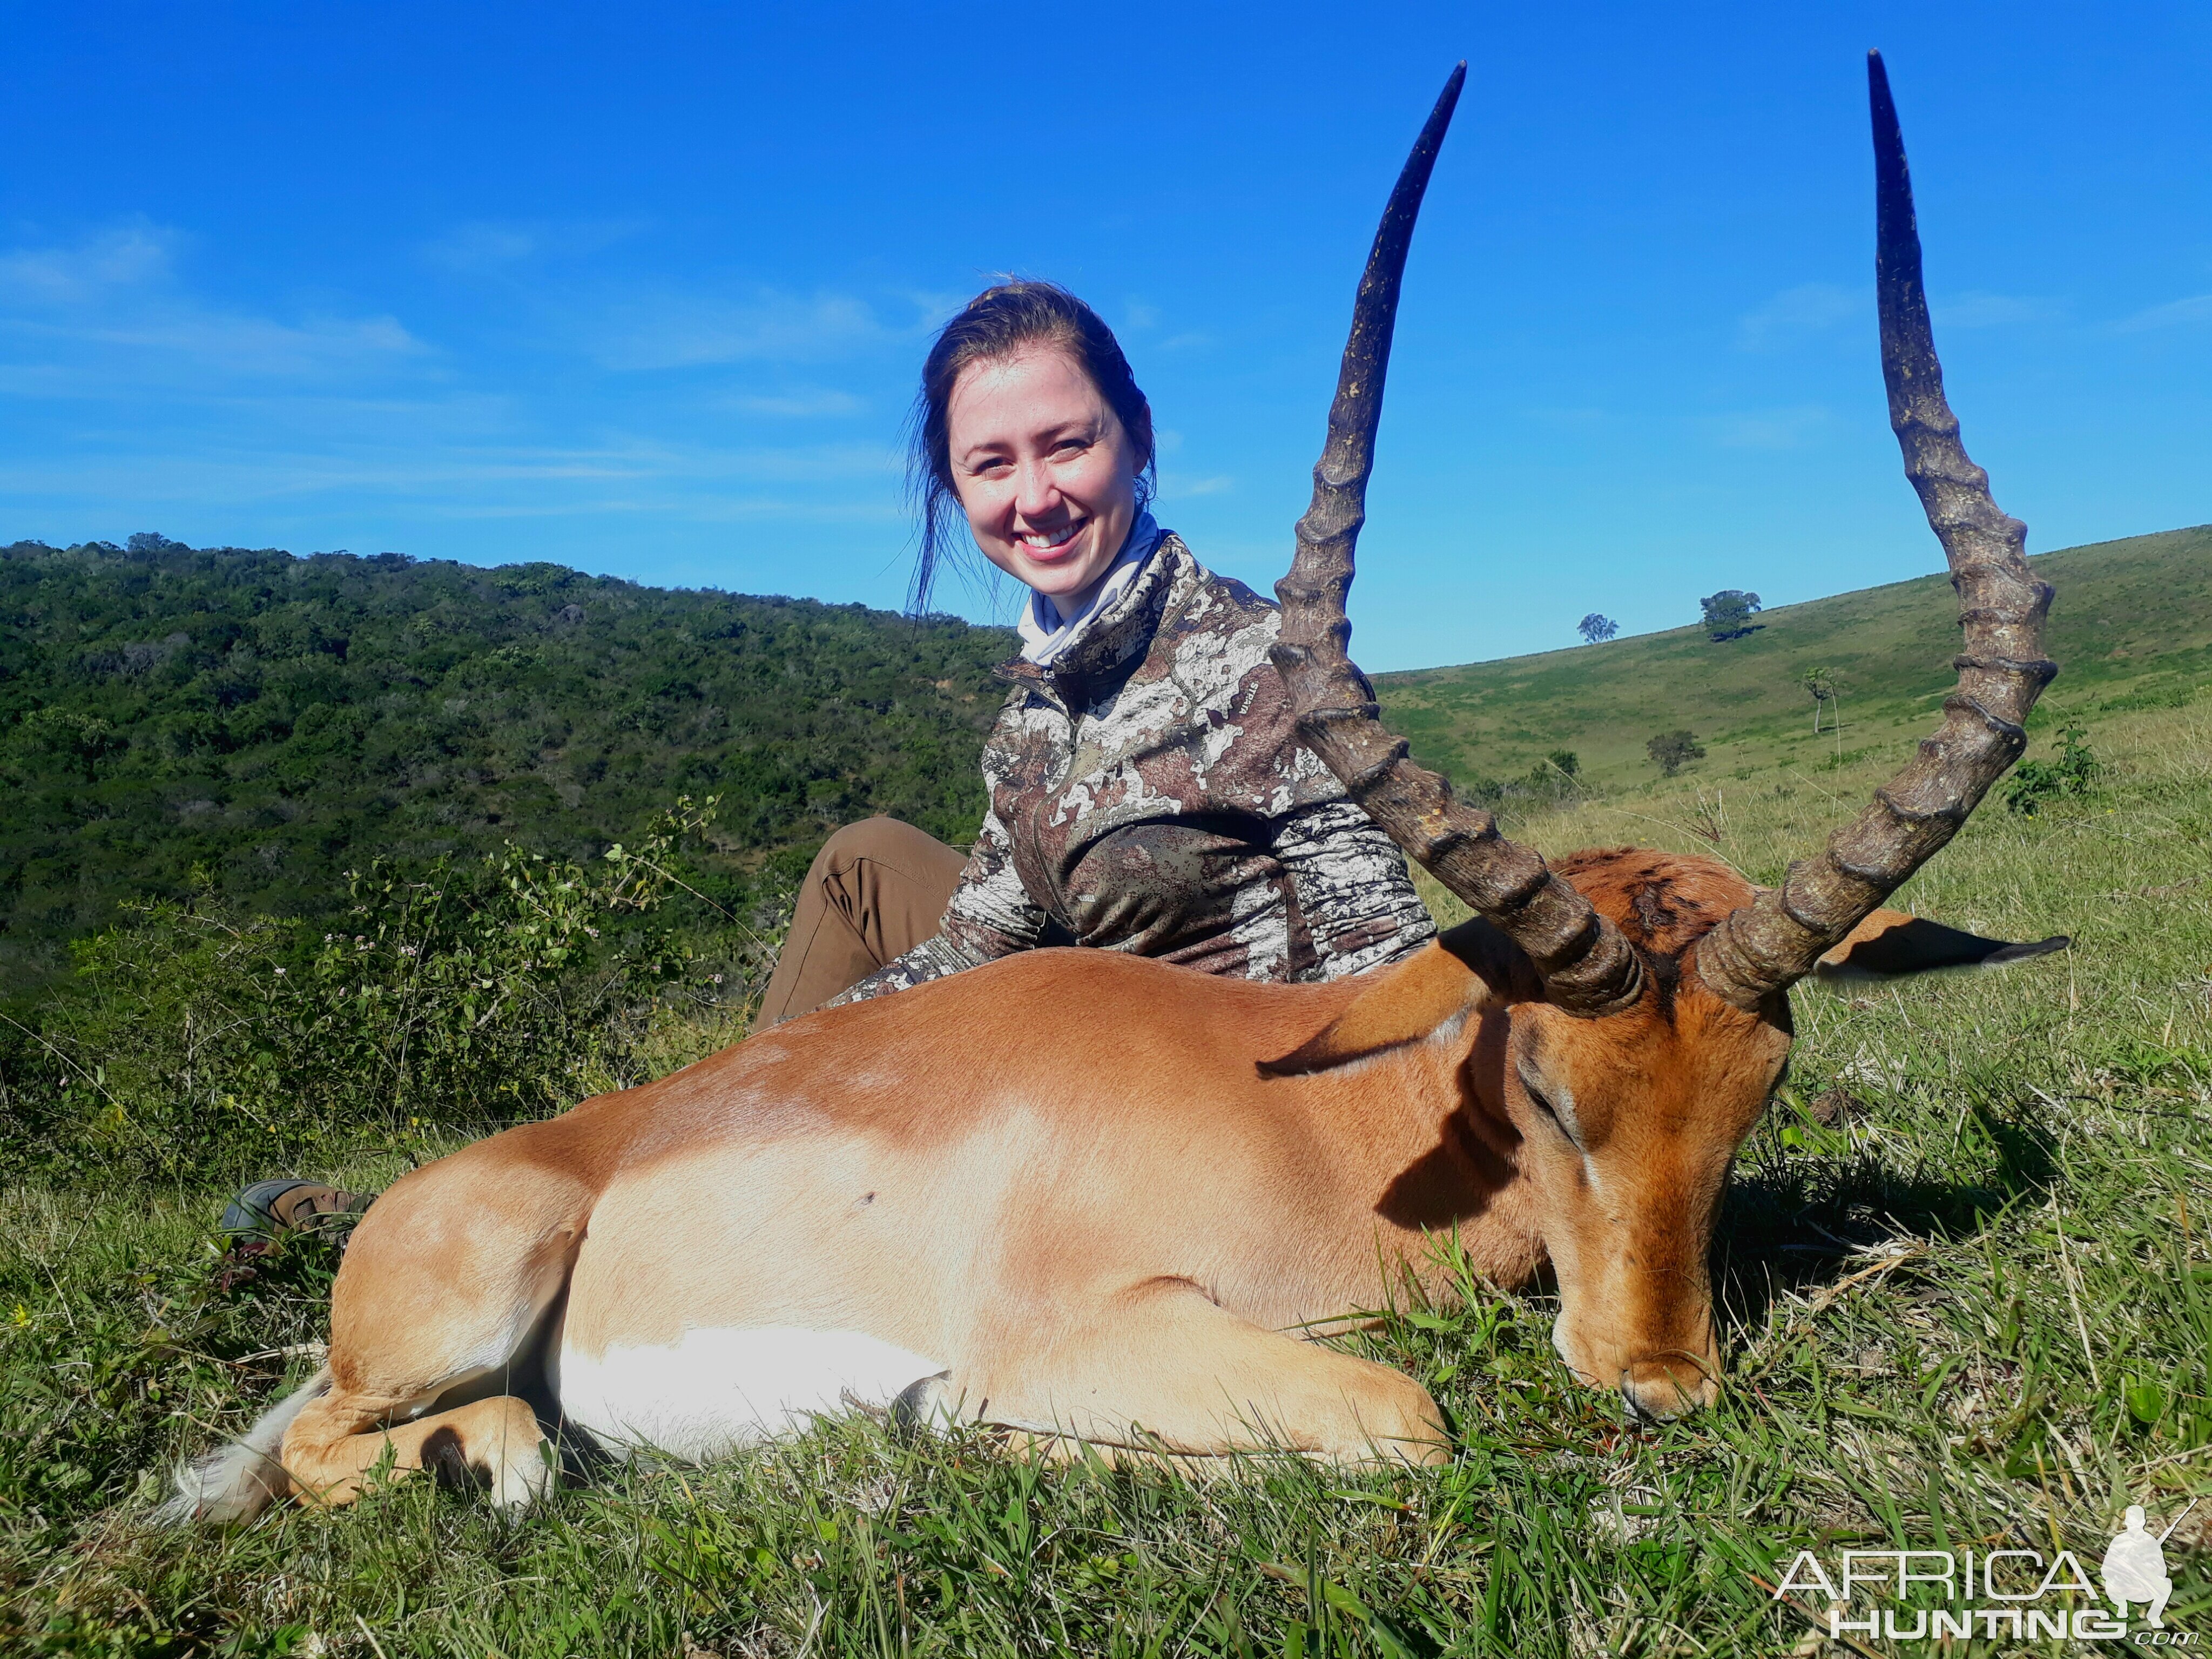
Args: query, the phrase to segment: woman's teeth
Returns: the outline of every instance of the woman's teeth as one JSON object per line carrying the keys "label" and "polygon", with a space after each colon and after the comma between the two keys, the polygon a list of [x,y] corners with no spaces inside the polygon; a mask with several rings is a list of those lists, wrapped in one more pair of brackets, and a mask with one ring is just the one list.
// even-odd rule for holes
{"label": "woman's teeth", "polygon": [[1080,525],[1070,525],[1051,532],[1024,532],[1018,538],[1024,547],[1035,551],[1048,551],[1061,547],[1073,539],[1080,528]]}

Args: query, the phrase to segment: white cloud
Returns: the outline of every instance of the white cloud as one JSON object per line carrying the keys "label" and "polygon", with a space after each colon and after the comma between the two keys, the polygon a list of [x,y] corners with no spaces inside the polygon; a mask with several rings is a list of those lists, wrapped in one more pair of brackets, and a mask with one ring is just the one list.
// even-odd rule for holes
{"label": "white cloud", "polygon": [[1820,405],[1803,405],[1771,410],[1744,412],[1707,418],[1699,423],[1722,447],[1775,451],[1804,448],[1832,419],[1829,410]]}
{"label": "white cloud", "polygon": [[0,306],[74,307],[103,298],[115,291],[161,280],[168,275],[177,234],[143,221],[133,221],[93,236],[74,246],[20,249],[0,254]]}
{"label": "white cloud", "polygon": [[1233,477],[1226,475],[1194,477],[1164,471],[1160,476],[1159,495],[1163,501],[1177,501],[1230,492],[1236,486]]}
{"label": "white cloud", "polygon": [[[1809,283],[1785,289],[1737,320],[1738,348],[1752,351],[1778,351],[1845,325],[1862,322],[1871,330],[1877,313],[1871,288],[1851,289],[1829,283]],[[2056,320],[2065,313],[2063,301],[1971,290],[1952,297],[1931,301],[1932,320],[1940,328],[1960,329],[2020,325]]]}
{"label": "white cloud", "polygon": [[733,395],[724,400],[726,406],[744,413],[781,418],[808,418],[858,414],[866,407],[861,399],[850,393],[830,388],[796,388],[778,393]]}
{"label": "white cloud", "polygon": [[2113,325],[2120,331],[2132,331],[2170,326],[2212,322],[2212,293],[2186,297],[2142,310]]}
{"label": "white cloud", "polygon": [[1541,405],[1529,407],[1525,412],[1528,418],[1548,425],[1573,429],[1589,429],[1603,425],[1613,418],[1610,410],[1597,406]]}
{"label": "white cloud", "polygon": [[[443,514],[495,517],[610,509],[610,490],[632,511],[682,511],[691,516],[744,516],[772,508],[875,516],[896,514],[898,458],[872,446],[850,445],[734,448],[675,446],[636,438],[592,447],[440,445],[421,450],[366,443],[310,451],[212,443],[132,453],[85,453],[66,463],[0,464],[0,497],[23,501],[84,498],[143,502],[187,501],[219,506],[353,492],[374,495],[391,507],[411,499]],[[835,500],[775,507],[775,497],[731,493],[732,487],[824,484],[837,485]]]}
{"label": "white cloud", "polygon": [[252,316],[199,310],[191,305],[181,305],[82,331],[83,338],[136,351],[172,354],[208,367],[253,376],[312,376],[353,363],[422,353],[427,349],[390,315],[360,318],[311,318],[293,325]]}
{"label": "white cloud", "polygon": [[586,326],[591,354],[606,368],[630,372],[698,367],[749,361],[801,362],[842,356],[882,337],[886,331],[865,301],[831,293],[804,297],[762,289],[745,301],[666,292],[617,301]]}
{"label": "white cloud", "polygon": [[[915,319],[908,332],[933,332],[963,309],[975,295],[969,293],[952,293],[933,290],[912,289],[905,292],[902,297],[915,308]],[[994,283],[1005,278],[994,277],[989,280]]]}
{"label": "white cloud", "polygon": [[30,392],[43,385],[67,394],[99,395],[182,373],[198,377],[316,378],[423,355],[425,347],[395,317],[313,314],[292,321],[210,307],[178,291],[173,277],[174,253],[183,239],[174,231],[135,220],[66,246],[19,249],[0,254],[0,342],[11,348],[3,368],[17,388]]}
{"label": "white cloud", "polygon": [[663,516],[701,522],[738,522],[765,520],[845,524],[878,524],[904,520],[906,512],[895,501],[873,502],[856,501],[821,502],[768,498],[732,498],[696,495],[642,499],[581,499],[561,502],[463,503],[442,504],[425,508],[416,517],[475,521],[590,516],[608,514]]}
{"label": "white cloud", "polygon": [[637,217],[558,222],[467,221],[422,247],[422,255],[431,263],[465,275],[494,272],[536,258],[585,257],[644,229],[647,222]]}
{"label": "white cloud", "polygon": [[0,341],[17,342],[20,356],[46,360],[9,362],[5,370],[19,391],[31,391],[42,382],[58,394],[108,395],[123,386],[152,384],[180,374],[236,378],[309,380],[391,365],[395,359],[423,356],[428,349],[392,316],[309,318],[296,323],[204,309],[188,301],[163,300],[111,314],[50,324],[0,316]]}
{"label": "white cloud", "polygon": [[2063,303],[2051,299],[2009,295],[1971,290],[1954,298],[1931,301],[1932,321],[1941,328],[1970,328],[2017,325],[2055,320],[2064,313]]}
{"label": "white cloud", "polygon": [[422,252],[431,262],[458,270],[472,271],[506,265],[531,258],[540,246],[539,234],[534,228],[507,224],[477,222],[459,226],[445,236],[424,246]]}
{"label": "white cloud", "polygon": [[1829,283],[1808,283],[1786,289],[1738,319],[1737,336],[1740,349],[1758,351],[1779,349],[1804,338],[1823,333],[1854,318],[1873,317],[1872,298],[1863,290],[1853,290]]}

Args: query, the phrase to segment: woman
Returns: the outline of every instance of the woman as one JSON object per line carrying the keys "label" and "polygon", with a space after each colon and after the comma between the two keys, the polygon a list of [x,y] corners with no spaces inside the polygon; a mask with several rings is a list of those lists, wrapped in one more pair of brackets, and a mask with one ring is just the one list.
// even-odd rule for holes
{"label": "woman", "polygon": [[924,513],[915,604],[924,603],[957,512],[987,559],[1032,590],[1020,622],[1021,656],[999,671],[1012,688],[982,757],[990,805],[968,857],[896,821],[878,817],[833,835],[809,872],[757,1023],[768,1025],[824,1005],[888,994],[1026,948],[1054,942],[1124,950],[1223,974],[1270,980],[1334,979],[1399,959],[1434,934],[1400,853],[1297,737],[1268,649],[1278,632],[1277,611],[1241,584],[1211,574],[1147,512],[1155,463],[1151,411],[1110,330],[1087,305],[1051,283],[1009,283],[981,294],[941,331],[925,364],[912,462]]}
{"label": "woman", "polygon": [[[756,1029],[834,1003],[884,995],[1030,947],[1066,943],[1133,951],[1221,974],[1278,981],[1335,979],[1401,959],[1435,933],[1400,853],[1297,736],[1268,649],[1278,635],[1278,611],[1242,584],[1209,573],[1147,511],[1155,469],[1152,413],[1110,330],[1088,306],[1054,284],[1012,282],[981,293],[940,332],[925,364],[912,462],[924,513],[915,605],[923,605],[958,513],[987,559],[1030,587],[1019,657],[999,671],[1012,688],[982,757],[989,802],[981,835],[967,856],[902,823],[878,817],[833,834],[807,873]],[[368,1199],[293,1179],[261,1182],[234,1200],[223,1226],[240,1236],[349,1224]]]}

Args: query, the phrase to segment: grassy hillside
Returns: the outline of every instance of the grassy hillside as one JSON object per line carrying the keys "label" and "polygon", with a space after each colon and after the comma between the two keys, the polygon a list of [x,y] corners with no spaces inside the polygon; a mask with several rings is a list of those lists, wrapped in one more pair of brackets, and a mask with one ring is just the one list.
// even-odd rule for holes
{"label": "grassy hillside", "polygon": [[[1644,747],[1651,736],[1680,727],[1692,729],[1709,752],[1688,774],[1719,779],[1780,763],[1817,764],[1835,756],[1839,742],[1832,729],[1812,735],[1814,702],[1798,681],[1807,670],[1833,669],[1841,689],[1844,754],[1931,729],[1936,707],[1955,683],[1956,604],[1944,576],[1932,576],[1763,612],[1750,635],[1718,643],[1696,627],[1495,662],[1380,676],[1376,683],[1389,722],[1413,743],[1416,754],[1466,786],[1524,773],[1553,749],[1576,751],[1585,778],[1601,787],[1649,781],[1657,774]],[[2037,712],[2039,725],[2069,713],[2092,714],[2181,702],[2212,672],[2212,526],[2052,552],[2032,562],[2057,591],[2047,640],[2063,671]]]}
{"label": "grassy hillside", "polygon": [[510,839],[539,852],[590,859],[684,792],[723,798],[707,873],[724,900],[741,898],[764,863],[805,858],[831,827],[874,811],[892,812],[958,842],[973,835],[983,806],[975,755],[1001,698],[989,669],[1012,652],[1011,632],[805,601],[658,590],[540,563],[481,569],[447,562],[189,547],[144,535],[128,546],[0,546],[0,991],[31,984],[58,965],[62,943],[107,924],[123,897],[179,896],[198,884],[245,910],[322,919],[348,902],[343,872],[382,853],[411,860],[489,852]]}

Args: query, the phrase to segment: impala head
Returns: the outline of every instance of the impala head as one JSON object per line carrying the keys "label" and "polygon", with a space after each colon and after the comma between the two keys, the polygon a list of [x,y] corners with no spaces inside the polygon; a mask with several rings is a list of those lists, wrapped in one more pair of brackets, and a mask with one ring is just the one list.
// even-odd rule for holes
{"label": "impala head", "polygon": [[1495,1066],[1479,1062],[1471,1081],[1520,1131],[1519,1170],[1534,1189],[1536,1217],[1562,1298],[1553,1342],[1569,1368],[1591,1385],[1618,1389],[1639,1413],[1668,1417],[1716,1398],[1720,1366],[1706,1264],[1714,1218],[1735,1154],[1784,1073],[1791,1041],[1788,997],[1778,993],[1748,1011],[1713,994],[1697,973],[1696,945],[1713,926],[1754,896],[1735,872],[1712,861],[1626,848],[1575,855],[1557,871],[1620,933],[1638,964],[1640,994],[1613,1013],[1592,1019],[1540,997],[1506,1006]]}
{"label": "impala head", "polygon": [[[1449,81],[1389,203],[1360,287],[1311,507],[1299,525],[1294,566],[1277,588],[1285,615],[1275,656],[1309,741],[1377,823],[1475,913],[1519,965],[1500,981],[1471,1065],[1522,1135],[1521,1160],[1562,1296],[1554,1344],[1574,1370],[1653,1415],[1673,1415],[1717,1396],[1718,1370],[1706,1261],[1715,1211],[1735,1152],[1783,1073],[1791,1039],[1788,990],[1821,962],[1922,925],[1877,907],[1949,838],[2025,745],[2023,721],[2056,667],[2041,655],[2041,625],[2052,593],[2025,566],[2024,526],[2001,513],[1959,441],[1931,340],[1905,158],[1879,55],[1869,59],[1877,179],[1877,283],[1884,374],[1906,471],[1944,548],[1962,607],[1959,684],[1936,732],[1872,803],[1771,889],[1757,889],[1712,862],[1620,849],[1550,866],[1502,836],[1490,813],[1462,801],[1380,724],[1371,687],[1348,657],[1345,611],[1404,261],[1422,194],[1464,76],[1464,65]],[[1939,966],[1987,956],[1937,949],[1916,965]],[[1462,934],[1446,949],[1472,964],[1477,941]]]}

